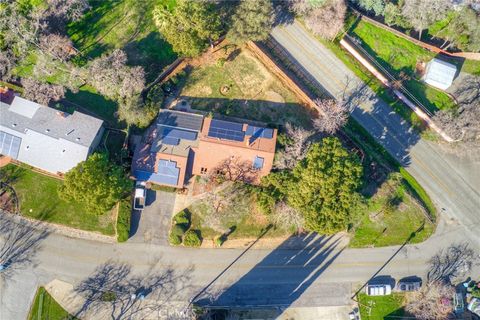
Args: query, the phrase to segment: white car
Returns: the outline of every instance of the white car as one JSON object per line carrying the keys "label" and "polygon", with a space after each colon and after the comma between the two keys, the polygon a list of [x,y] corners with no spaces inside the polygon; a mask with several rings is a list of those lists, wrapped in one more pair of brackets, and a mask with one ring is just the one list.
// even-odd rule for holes
{"label": "white car", "polygon": [[146,200],[146,194],[145,183],[143,182],[137,182],[136,185],[134,196],[134,209],[140,211],[144,209]]}
{"label": "white car", "polygon": [[371,284],[373,285],[368,285],[366,288],[366,294],[370,296],[379,296],[390,295],[392,291],[392,288],[390,284]]}

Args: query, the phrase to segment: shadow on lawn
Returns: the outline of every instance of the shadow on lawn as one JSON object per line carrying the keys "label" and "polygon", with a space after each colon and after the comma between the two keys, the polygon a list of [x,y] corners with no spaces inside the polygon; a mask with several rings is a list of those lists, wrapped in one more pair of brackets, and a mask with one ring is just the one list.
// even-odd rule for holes
{"label": "shadow on lawn", "polygon": [[[314,233],[301,236],[292,236],[274,250],[236,282],[224,289],[208,288],[194,298],[193,303],[208,313],[221,315],[227,310],[234,309],[238,310],[255,309],[255,308],[274,311],[278,317],[283,310],[294,304],[335,260],[343,250],[341,246],[340,239],[333,236],[318,236]],[[303,248],[299,250],[290,250],[291,242],[303,243]],[[322,299],[317,296],[313,299]],[[224,270],[220,275],[228,271]]]}

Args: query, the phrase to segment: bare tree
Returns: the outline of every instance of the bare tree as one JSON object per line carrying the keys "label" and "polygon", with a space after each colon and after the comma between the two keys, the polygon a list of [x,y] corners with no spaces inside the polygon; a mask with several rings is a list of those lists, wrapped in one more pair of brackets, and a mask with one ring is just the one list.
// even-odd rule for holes
{"label": "bare tree", "polygon": [[71,56],[75,54],[75,52],[72,41],[68,37],[57,34],[49,34],[47,35],[41,36],[39,44],[39,48],[43,51],[49,54],[59,60],[64,61],[68,60]]}
{"label": "bare tree", "polygon": [[405,0],[402,10],[402,14],[409,22],[415,29],[419,34],[419,39],[421,39],[422,31],[428,27],[433,23],[444,18],[446,13],[451,7],[451,1],[447,0]]}
{"label": "bare tree", "polygon": [[449,284],[456,280],[465,276],[470,270],[473,264],[478,263],[478,257],[473,249],[466,243],[458,243],[450,246],[446,249],[440,251],[431,258],[429,262],[430,267],[427,276],[427,280],[430,282],[443,282]]}
{"label": "bare tree", "polygon": [[57,101],[63,98],[65,93],[63,86],[44,83],[39,82],[30,78],[23,78],[22,81],[22,85],[24,90],[23,94],[25,98],[36,102],[43,105],[48,105],[52,100]]}
{"label": "bare tree", "polygon": [[258,178],[258,169],[253,168],[253,162],[244,160],[237,156],[233,156],[223,160],[210,172],[209,177],[210,182],[221,182],[225,180],[236,182],[243,182],[250,183],[255,182]]}
{"label": "bare tree", "polygon": [[320,131],[325,132],[329,134],[333,134],[339,129],[345,125],[348,119],[349,114],[348,109],[343,102],[338,102],[332,99],[328,99],[324,100],[320,99],[315,100],[316,105],[320,110],[320,114],[318,118],[314,119],[313,123],[315,128]]}
{"label": "bare tree", "polygon": [[309,10],[305,17],[305,22],[308,28],[312,30],[316,34],[326,39],[332,40],[342,30],[344,23],[346,12],[346,5],[344,0],[332,0],[322,6],[316,7],[312,10]]}
{"label": "bare tree", "polygon": [[124,51],[118,49],[109,54],[108,54],[94,60],[88,68],[88,82],[98,90],[102,94],[109,98],[117,100],[130,98],[139,93],[144,89],[145,83],[145,77],[143,68],[138,66],[136,67],[130,67],[126,65],[127,57]]}
{"label": "bare tree", "polygon": [[304,221],[303,217],[300,212],[293,208],[289,206],[283,201],[276,204],[271,216],[271,222],[275,225],[281,228],[285,229],[289,229],[293,227],[297,230],[301,229],[304,225]]}
{"label": "bare tree", "polygon": [[87,10],[91,8],[89,4],[88,0],[48,0],[49,12],[54,15],[64,18],[69,21],[76,21],[80,19]]}
{"label": "bare tree", "polygon": [[414,315],[416,319],[423,320],[439,320],[448,319],[452,312],[452,307],[449,301],[455,292],[455,290],[451,285],[440,282],[435,282],[424,286],[418,291],[410,293],[407,297],[407,302],[405,308],[406,311]]}
{"label": "bare tree", "polygon": [[307,0],[289,0],[289,8],[296,14],[300,16],[303,16],[310,12],[310,11],[316,7],[322,6],[325,4],[326,0],[311,1]]}
{"label": "bare tree", "polygon": [[11,74],[11,70],[13,69],[15,62],[15,60],[13,56],[7,51],[0,51],[0,79],[6,80],[6,79],[10,78]]}
{"label": "bare tree", "polygon": [[279,152],[276,160],[275,167],[279,169],[292,169],[296,166],[297,162],[302,160],[306,155],[310,145],[309,139],[314,133],[313,131],[294,126],[289,123],[287,123],[285,127],[287,135],[291,142],[286,145],[284,150]]}

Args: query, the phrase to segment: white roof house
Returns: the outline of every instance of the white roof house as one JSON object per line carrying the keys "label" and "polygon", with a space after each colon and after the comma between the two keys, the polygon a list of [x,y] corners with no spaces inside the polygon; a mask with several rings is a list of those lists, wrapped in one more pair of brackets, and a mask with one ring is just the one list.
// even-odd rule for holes
{"label": "white roof house", "polygon": [[430,85],[439,89],[444,90],[450,87],[454,79],[457,69],[455,65],[445,62],[439,59],[434,58],[427,64],[426,71],[424,78],[424,81]]}
{"label": "white roof house", "polygon": [[0,101],[0,153],[27,164],[55,174],[66,172],[88,157],[98,144],[103,133],[103,121],[85,114],[76,111],[72,114],[65,113],[16,96],[10,104]]}

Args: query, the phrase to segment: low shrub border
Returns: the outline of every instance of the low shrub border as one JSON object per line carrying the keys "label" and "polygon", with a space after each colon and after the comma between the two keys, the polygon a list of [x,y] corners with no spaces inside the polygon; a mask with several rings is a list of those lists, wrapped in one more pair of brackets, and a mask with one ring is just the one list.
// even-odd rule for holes
{"label": "low shrub border", "polygon": [[121,200],[119,204],[118,214],[117,221],[117,242],[124,242],[128,240],[130,232],[131,214],[132,209],[131,208],[131,199],[129,196],[128,198]]}

